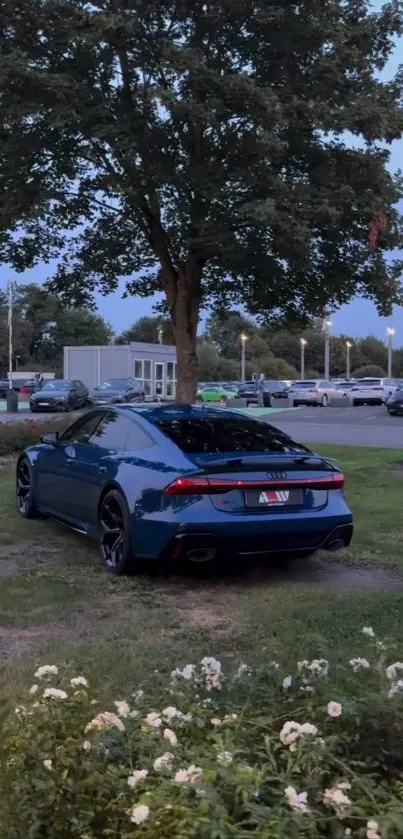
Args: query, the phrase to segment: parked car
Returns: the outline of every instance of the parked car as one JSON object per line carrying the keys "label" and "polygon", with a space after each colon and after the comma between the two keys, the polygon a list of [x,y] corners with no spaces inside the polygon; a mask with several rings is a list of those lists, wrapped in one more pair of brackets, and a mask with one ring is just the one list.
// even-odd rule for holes
{"label": "parked car", "polygon": [[203,389],[199,389],[197,393],[197,402],[218,402],[222,399],[229,400],[236,398],[236,392],[219,385],[206,385]]}
{"label": "parked car", "polygon": [[[10,388],[8,379],[2,379],[0,382],[0,399],[6,399],[7,392]],[[12,387],[11,389],[17,392],[21,392],[21,390],[25,384],[25,380],[18,379],[16,380],[12,379]]]}
{"label": "parked car", "polygon": [[396,390],[397,384],[394,379],[373,377],[367,377],[357,380],[354,386],[348,391],[354,406],[359,405],[384,404],[389,396]]}
{"label": "parked car", "polygon": [[43,513],[97,540],[105,568],[116,575],[136,568],[137,560],[168,561],[175,567],[180,560],[199,562],[213,561],[222,551],[226,556],[235,555],[278,554],[307,556],[319,549],[334,550],[349,545],[353,531],[352,514],[343,495],[344,475],[334,463],[316,454],[273,426],[231,411],[204,406],[162,405],[157,407],[144,405],[115,405],[90,409],[61,434],[54,432],[44,434],[40,442],[27,448],[18,459],[16,470],[16,499],[20,515],[27,519]]}
{"label": "parked car", "polygon": [[388,396],[386,402],[386,407],[388,412],[390,416],[395,416],[403,414],[403,384],[400,384],[393,393]]}
{"label": "parked car", "polygon": [[42,389],[44,383],[43,381],[39,381],[35,379],[29,379],[25,381],[20,384],[19,391],[20,395],[29,396],[33,393],[35,393]]}
{"label": "parked car", "polygon": [[288,392],[288,397],[292,402],[294,407],[301,405],[309,405],[325,407],[329,405],[332,398],[340,398],[340,393],[334,384],[327,380],[320,379],[311,380],[298,380],[293,382],[291,387]]}
{"label": "parked car", "polygon": [[[271,407],[272,401],[276,393],[276,399],[278,393],[285,390],[285,386],[284,383],[278,380],[263,380],[263,390],[262,397],[264,407]],[[246,399],[247,405],[251,404],[255,404],[259,402],[254,379],[241,384],[238,390],[237,398],[242,399]]]}
{"label": "parked car", "polygon": [[139,382],[129,377],[130,378],[112,379],[103,383],[91,392],[90,397],[92,404],[105,404],[125,402],[144,402],[145,398],[145,393],[143,388]]}
{"label": "parked car", "polygon": [[89,399],[89,393],[88,389],[80,380],[54,379],[43,383],[41,390],[31,395],[30,400],[30,408],[31,412],[62,411],[69,411],[79,409],[88,405]]}

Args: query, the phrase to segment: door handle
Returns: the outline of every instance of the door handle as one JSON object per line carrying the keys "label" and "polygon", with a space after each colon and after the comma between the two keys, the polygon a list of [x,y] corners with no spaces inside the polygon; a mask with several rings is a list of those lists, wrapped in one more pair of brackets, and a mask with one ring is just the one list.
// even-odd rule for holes
{"label": "door handle", "polygon": [[98,469],[98,473],[101,474],[106,474],[107,470],[107,467],[105,466],[99,466]]}
{"label": "door handle", "polygon": [[67,458],[66,461],[66,466],[69,467],[73,464],[73,459],[71,458]]}

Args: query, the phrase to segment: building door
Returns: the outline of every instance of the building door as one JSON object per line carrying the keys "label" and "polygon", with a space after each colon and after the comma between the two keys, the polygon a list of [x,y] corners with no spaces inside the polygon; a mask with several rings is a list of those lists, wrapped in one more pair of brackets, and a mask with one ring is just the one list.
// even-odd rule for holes
{"label": "building door", "polygon": [[152,389],[151,361],[144,359],[136,359],[134,362],[134,378],[141,386],[146,396],[151,395]]}
{"label": "building door", "polygon": [[177,366],[176,362],[167,362],[166,390],[167,397],[175,398],[176,393],[177,375],[176,370]]}
{"label": "building door", "polygon": [[154,388],[155,396],[162,397],[166,396],[165,388],[164,373],[164,369],[165,365],[161,362],[155,362],[155,379]]}

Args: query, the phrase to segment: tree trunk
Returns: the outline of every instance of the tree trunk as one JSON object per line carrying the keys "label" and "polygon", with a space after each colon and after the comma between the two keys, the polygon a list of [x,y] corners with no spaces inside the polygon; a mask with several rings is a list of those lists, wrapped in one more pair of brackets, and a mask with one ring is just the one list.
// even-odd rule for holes
{"label": "tree trunk", "polygon": [[176,345],[177,363],[177,378],[176,401],[180,403],[191,403],[195,402],[197,390],[197,370],[198,366],[196,348],[196,341],[200,303],[200,286],[202,270],[202,266],[189,260],[189,262],[173,275],[164,278],[164,282]]}

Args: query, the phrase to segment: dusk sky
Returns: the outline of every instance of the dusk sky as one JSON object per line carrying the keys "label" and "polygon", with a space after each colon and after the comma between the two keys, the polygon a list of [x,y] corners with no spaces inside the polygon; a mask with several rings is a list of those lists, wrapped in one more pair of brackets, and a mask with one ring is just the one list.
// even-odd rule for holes
{"label": "dusk sky", "polygon": [[[396,345],[403,344],[403,307],[396,307],[392,317],[385,319],[378,316],[375,306],[368,300],[357,299],[348,305],[343,307],[332,316],[333,333],[342,333],[358,337],[370,334],[376,335],[381,339],[385,338],[387,325],[393,325],[396,330]],[[121,332],[141,316],[152,314],[152,306],[159,298],[141,299],[137,298],[121,299],[125,284],[122,280],[119,291],[107,297],[97,296],[97,303],[99,312],[112,326],[116,332]],[[17,275],[6,266],[0,267],[0,289],[5,289],[8,277],[21,283],[34,282],[40,283],[50,277],[55,266],[47,265],[40,265],[35,268],[22,274]],[[403,165],[403,140],[393,143],[390,167],[395,171]],[[388,66],[388,71],[382,75],[386,79],[393,74],[399,64],[403,62],[402,41],[396,47],[395,53]],[[375,1],[374,7],[381,5]]]}

